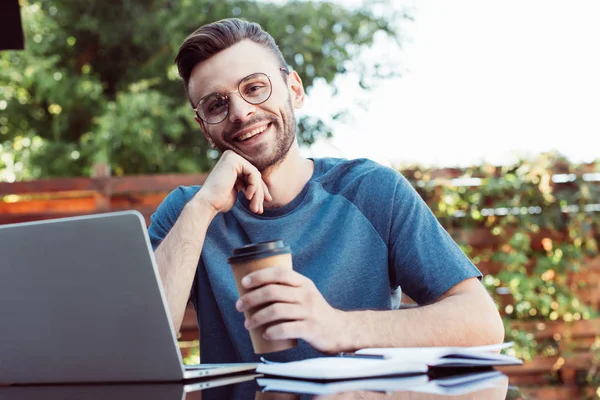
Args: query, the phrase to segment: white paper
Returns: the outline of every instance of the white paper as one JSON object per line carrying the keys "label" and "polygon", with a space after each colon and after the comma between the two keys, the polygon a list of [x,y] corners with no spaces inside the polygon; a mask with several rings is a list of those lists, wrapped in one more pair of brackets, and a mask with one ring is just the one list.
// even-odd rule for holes
{"label": "white paper", "polygon": [[324,380],[345,379],[391,375],[398,375],[419,374],[426,373],[428,369],[427,365],[422,362],[408,362],[402,359],[371,359],[336,357],[322,357],[297,361],[282,363],[259,364],[256,371],[263,374],[306,379]]}
{"label": "white paper", "polygon": [[464,374],[430,381],[426,375],[385,378],[363,379],[329,382],[319,382],[277,378],[257,378],[257,384],[262,388],[262,392],[274,392],[297,393],[319,395],[331,394],[352,391],[395,392],[401,391],[433,393],[450,395],[465,394],[501,385],[508,377],[497,371],[490,371],[480,373]]}
{"label": "white paper", "polygon": [[359,390],[364,391],[391,392],[413,387],[421,387],[429,381],[427,375],[418,375],[416,376],[409,376],[390,378],[359,379],[344,381],[337,381],[328,383],[274,378],[257,378],[257,384],[262,387],[262,392],[272,391],[292,393],[301,393],[316,394],[320,395]]}
{"label": "white paper", "polygon": [[434,367],[516,365],[522,364],[522,361],[512,356],[505,355],[494,352],[507,347],[512,344],[502,344],[491,346],[467,347],[431,347],[409,348],[371,348],[359,350],[356,354],[371,354],[387,356],[387,359],[372,359],[353,357],[323,357],[291,362],[259,364],[256,371],[263,374],[303,379],[322,380],[335,380],[376,377],[394,375],[422,374],[427,372],[430,367]]}
{"label": "white paper", "polygon": [[510,347],[512,342],[495,345],[466,347],[418,347],[396,348],[369,348],[358,350],[356,354],[368,354],[383,355],[392,359],[399,359],[409,362],[422,362],[428,364],[429,366],[456,365],[466,366],[471,365],[475,366],[488,365],[507,365],[522,364],[522,361],[512,356],[497,353],[497,351]]}

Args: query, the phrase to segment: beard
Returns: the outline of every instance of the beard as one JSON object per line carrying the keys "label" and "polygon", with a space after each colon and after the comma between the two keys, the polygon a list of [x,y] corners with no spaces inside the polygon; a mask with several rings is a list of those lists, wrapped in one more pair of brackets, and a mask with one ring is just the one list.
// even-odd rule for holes
{"label": "beard", "polygon": [[219,143],[215,141],[216,146],[222,152],[228,149],[232,150],[252,164],[262,173],[266,170],[278,165],[284,160],[293,144],[296,136],[296,121],[291,98],[289,97],[280,122],[275,116],[258,116],[251,119],[242,124],[237,124],[231,127],[222,137],[229,138],[238,131],[254,124],[267,122],[271,124],[270,129],[273,129],[275,137],[275,149],[269,150],[269,143],[264,143],[256,148],[252,154],[245,154],[238,149],[234,140],[226,139]]}

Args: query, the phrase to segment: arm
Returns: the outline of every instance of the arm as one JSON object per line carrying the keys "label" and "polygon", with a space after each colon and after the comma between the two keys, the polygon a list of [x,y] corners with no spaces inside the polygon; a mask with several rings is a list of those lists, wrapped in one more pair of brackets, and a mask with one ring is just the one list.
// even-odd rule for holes
{"label": "arm", "polygon": [[176,332],[180,329],[195,273],[207,230],[210,223],[216,214],[203,200],[199,192],[185,206],[176,222],[167,235],[155,251],[155,257],[164,291],[166,296],[173,326]]}
{"label": "arm", "polygon": [[241,297],[238,310],[244,310],[271,303],[246,321],[246,328],[251,329],[257,326],[282,321],[268,328],[265,333],[267,339],[303,338],[318,350],[327,353],[334,353],[370,347],[451,346],[466,346],[502,343],[504,335],[504,328],[495,304],[477,279],[470,278],[454,286],[432,304],[408,309],[384,311],[343,311],[332,308],[317,290],[312,281],[296,272],[278,268],[271,268],[249,274],[244,284],[249,288],[257,288]]}
{"label": "arm", "polygon": [[209,175],[201,189],[197,193],[186,205],[175,223],[155,251],[155,256],[160,276],[166,296],[173,325],[176,331],[180,329],[197,266],[209,225],[217,213],[229,211],[235,203],[238,191],[243,190],[247,199],[251,201],[250,208],[253,212],[263,213],[263,203],[272,199],[259,171],[247,161],[232,151],[226,151]]}
{"label": "arm", "polygon": [[456,285],[449,290],[436,302],[428,305],[401,310],[383,311],[365,311],[349,312],[343,319],[348,327],[347,332],[356,334],[345,335],[342,346],[354,350],[367,347],[456,346],[472,346],[501,343],[504,339],[504,327],[494,302],[478,279],[470,278]]}

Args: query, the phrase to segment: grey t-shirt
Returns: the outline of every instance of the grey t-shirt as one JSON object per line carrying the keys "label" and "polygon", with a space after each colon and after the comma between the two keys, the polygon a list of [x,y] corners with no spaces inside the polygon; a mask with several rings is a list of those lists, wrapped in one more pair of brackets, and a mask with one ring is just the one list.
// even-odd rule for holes
{"label": "grey t-shirt", "polygon": [[[390,310],[398,307],[399,288],[419,304],[431,303],[453,286],[465,279],[482,276],[439,223],[426,204],[400,173],[370,160],[314,159],[314,174],[299,195],[290,203],[280,208],[267,210],[261,215],[253,214],[248,207],[248,202],[241,193],[231,211],[217,215],[209,226],[192,289],[191,299],[197,312],[200,329],[200,354],[203,363],[257,361],[260,357],[254,354],[247,330],[243,326],[244,316],[234,308],[239,297],[227,258],[234,248],[253,242],[281,239],[292,248],[294,269],[312,280],[331,306],[344,310]],[[199,186],[180,187],[169,194],[152,217],[149,234],[155,250],[176,221],[185,205],[199,191]],[[267,355],[267,359],[286,361],[322,355],[305,342],[300,341],[297,348]]]}

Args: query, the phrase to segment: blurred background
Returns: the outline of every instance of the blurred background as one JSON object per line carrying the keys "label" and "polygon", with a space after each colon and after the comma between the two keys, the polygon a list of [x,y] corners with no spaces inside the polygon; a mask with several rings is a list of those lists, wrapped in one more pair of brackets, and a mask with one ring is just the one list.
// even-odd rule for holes
{"label": "blurred background", "polygon": [[[308,93],[306,107],[298,113],[298,136],[304,156],[368,157],[403,172],[464,251],[484,273],[484,284],[495,298],[506,325],[506,340],[516,342],[510,352],[526,360],[526,366],[503,371],[535,398],[600,398],[600,258],[598,244],[600,237],[600,51],[600,2],[593,0],[562,1],[412,0],[263,1],[217,0],[135,0],[108,3],[100,0],[20,0],[17,14],[0,7],[0,44],[20,38],[20,30],[8,30],[20,14],[25,49],[0,51],[0,224],[136,208],[148,219],[165,195],[178,185],[201,184],[220,154],[208,146],[194,119],[173,61],[181,41],[199,25],[230,16],[256,21],[274,36],[291,68],[300,74]],[[181,349],[188,362],[198,362],[196,318],[190,309],[180,335]]]}
{"label": "blurred background", "polygon": [[307,106],[300,114],[300,136],[307,156],[369,157],[387,165],[466,166],[483,162],[501,165],[544,152],[557,152],[574,162],[591,162],[599,157],[596,150],[600,128],[600,54],[598,50],[600,3],[590,0],[573,2],[532,0],[495,2],[468,0],[389,0],[317,2],[295,1],[133,1],[107,7],[99,1],[23,0],[21,9],[27,44],[25,51],[0,53],[0,179],[7,181],[38,177],[88,175],[94,162],[110,163],[113,174],[207,171],[219,155],[209,151],[193,120],[172,60],[182,39],[201,24],[233,15],[259,21],[277,40],[290,66],[299,72],[308,90]]}
{"label": "blurred background", "polygon": [[[317,154],[338,154],[344,157],[368,157],[390,164],[417,163],[423,165],[451,166],[481,163],[506,164],[544,152],[555,151],[562,153],[574,162],[589,162],[599,158],[600,130],[600,52],[593,50],[598,47],[600,3],[594,0],[573,2],[532,0],[522,1],[431,0],[407,1],[397,0],[392,3],[396,9],[407,8],[414,20],[399,21],[401,48],[379,36],[365,57],[383,61],[384,55],[393,54],[396,58],[391,68],[400,75],[374,86],[366,95],[368,107],[352,109],[352,122],[335,123],[335,138],[318,142],[310,150]],[[317,84],[312,93],[309,112],[327,118],[331,111],[330,91]],[[336,104],[341,109],[348,109],[359,95],[350,84],[354,78],[344,74],[339,80],[345,94]]]}

